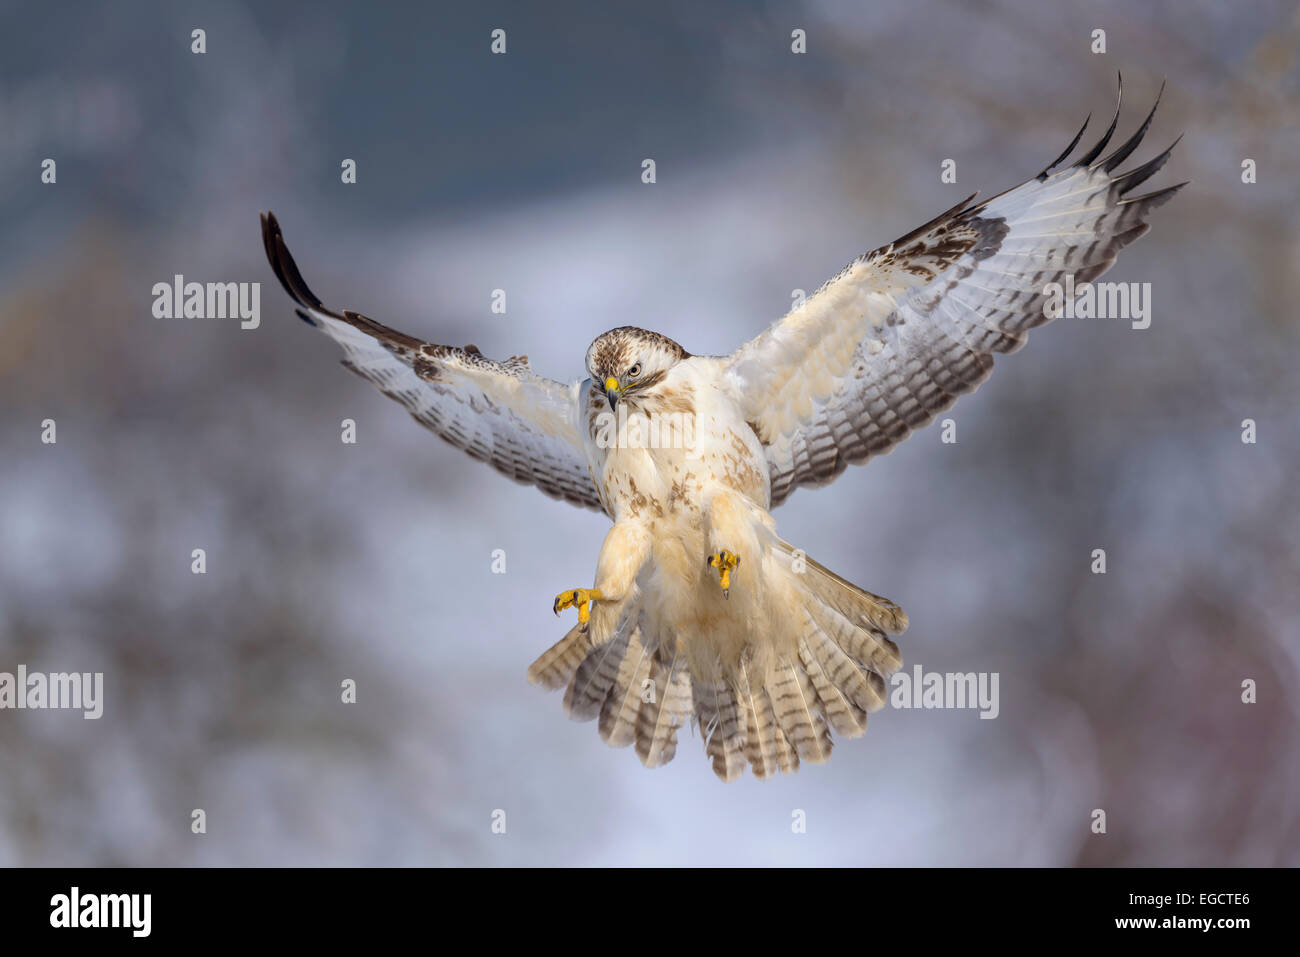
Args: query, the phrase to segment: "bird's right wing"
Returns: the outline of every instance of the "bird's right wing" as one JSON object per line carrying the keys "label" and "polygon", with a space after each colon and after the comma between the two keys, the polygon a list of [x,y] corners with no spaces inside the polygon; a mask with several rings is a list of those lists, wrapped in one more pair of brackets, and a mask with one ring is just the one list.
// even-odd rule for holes
{"label": "bird's right wing", "polygon": [[535,485],[548,495],[600,511],[603,507],[583,450],[576,420],[576,383],[570,386],[532,373],[524,355],[500,361],[485,358],[474,345],[460,348],[423,342],[354,312],[329,310],[308,288],[286,246],[277,219],[268,212],[261,219],[265,250],[275,275],[300,308],[296,312],[306,322],[330,335],[344,350],[343,364],[407,408],[414,418],[442,438],[518,482]]}

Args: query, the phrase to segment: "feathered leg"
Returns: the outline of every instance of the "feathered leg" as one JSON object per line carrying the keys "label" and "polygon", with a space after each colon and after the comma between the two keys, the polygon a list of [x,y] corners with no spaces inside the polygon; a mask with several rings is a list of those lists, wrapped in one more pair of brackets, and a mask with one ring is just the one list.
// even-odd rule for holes
{"label": "feathered leg", "polygon": [[638,574],[651,553],[651,536],[647,528],[636,520],[617,521],[607,534],[598,557],[594,589],[570,589],[558,595],[554,606],[556,613],[570,605],[578,607],[580,625],[590,620],[591,644],[597,647],[609,641],[624,618],[626,600],[632,591]]}

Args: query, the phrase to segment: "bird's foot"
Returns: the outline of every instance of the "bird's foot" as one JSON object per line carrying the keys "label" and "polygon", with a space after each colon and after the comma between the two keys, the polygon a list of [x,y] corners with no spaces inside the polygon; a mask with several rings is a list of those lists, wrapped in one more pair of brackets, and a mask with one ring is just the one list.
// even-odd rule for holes
{"label": "bird's foot", "polygon": [[729,597],[730,581],[730,572],[740,564],[740,557],[736,554],[723,549],[707,558],[707,566],[719,569],[720,583],[724,599]]}
{"label": "bird's foot", "polygon": [[590,602],[603,599],[599,589],[571,589],[560,593],[556,596],[553,606],[554,613],[558,616],[561,611],[571,606],[578,608],[578,623],[588,623],[590,616]]}

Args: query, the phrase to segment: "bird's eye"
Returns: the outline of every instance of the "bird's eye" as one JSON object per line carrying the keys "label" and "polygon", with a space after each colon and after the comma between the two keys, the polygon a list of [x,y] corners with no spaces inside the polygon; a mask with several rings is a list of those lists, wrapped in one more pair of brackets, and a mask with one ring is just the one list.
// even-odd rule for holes
{"label": "bird's eye", "polygon": [[630,368],[627,373],[629,377],[634,377],[638,376],[641,370],[641,367],[639,363],[637,363]]}

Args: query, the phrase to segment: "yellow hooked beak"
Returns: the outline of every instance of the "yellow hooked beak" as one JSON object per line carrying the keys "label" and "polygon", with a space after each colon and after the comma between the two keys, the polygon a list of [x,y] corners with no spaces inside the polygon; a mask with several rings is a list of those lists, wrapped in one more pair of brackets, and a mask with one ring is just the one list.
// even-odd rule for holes
{"label": "yellow hooked beak", "polygon": [[611,376],[606,379],[604,384],[606,393],[611,409],[614,409],[622,388],[617,378]]}

